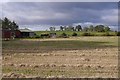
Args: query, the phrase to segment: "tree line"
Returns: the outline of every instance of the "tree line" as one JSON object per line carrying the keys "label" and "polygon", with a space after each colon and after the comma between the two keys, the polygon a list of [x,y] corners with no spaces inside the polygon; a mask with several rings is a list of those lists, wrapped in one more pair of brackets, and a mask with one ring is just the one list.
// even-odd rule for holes
{"label": "tree line", "polygon": [[[88,27],[83,27],[80,25],[78,25],[74,27],[72,26],[61,26],[59,27],[59,31],[78,31],[91,32],[107,32],[112,31],[108,26],[102,25],[97,25],[95,26],[91,25]],[[17,23],[14,21],[9,20],[6,16],[3,20],[1,18],[0,20],[0,24],[2,24],[2,29],[5,30],[10,30],[15,31],[13,30],[18,30],[19,27]],[[49,31],[56,31],[56,29],[57,28],[53,27],[48,28],[51,30]]]}
{"label": "tree line", "polygon": [[[83,29],[81,25],[78,25],[74,27],[72,26],[60,26],[59,32],[60,31],[78,31],[91,32],[108,32],[112,30],[107,26],[103,25],[97,25],[95,26],[91,25],[88,27],[83,27]],[[50,27],[50,29],[49,27],[50,31],[55,31],[55,27]]]}

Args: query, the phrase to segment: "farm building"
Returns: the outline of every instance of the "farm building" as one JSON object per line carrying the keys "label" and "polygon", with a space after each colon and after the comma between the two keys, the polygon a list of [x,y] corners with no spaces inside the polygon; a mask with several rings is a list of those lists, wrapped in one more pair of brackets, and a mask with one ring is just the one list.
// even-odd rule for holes
{"label": "farm building", "polygon": [[2,30],[2,38],[11,38],[12,34],[12,31],[8,30]]}
{"label": "farm building", "polygon": [[22,35],[21,34],[19,30],[13,30],[15,31],[4,29],[6,30],[2,30],[2,38],[4,39],[8,39],[13,38],[11,39],[18,38]]}
{"label": "farm building", "polygon": [[34,37],[35,35],[35,33],[34,32],[30,30],[25,28],[25,29],[16,30],[12,31],[13,30],[9,30],[5,29],[7,30],[2,30],[2,38],[6,40],[17,38],[23,38],[30,37]]}
{"label": "farm building", "polygon": [[23,38],[30,37],[34,37],[35,35],[36,34],[32,31],[26,28],[24,29],[20,29],[22,39]]}
{"label": "farm building", "polygon": [[21,36],[21,32],[19,30],[15,30],[15,38],[20,38]]}

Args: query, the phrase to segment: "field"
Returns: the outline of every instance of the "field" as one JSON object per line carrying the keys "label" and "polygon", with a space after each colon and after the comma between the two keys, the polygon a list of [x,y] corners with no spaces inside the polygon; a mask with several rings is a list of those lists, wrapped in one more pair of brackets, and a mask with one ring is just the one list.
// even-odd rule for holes
{"label": "field", "polygon": [[[66,33],[68,36],[72,36],[73,33],[77,33],[78,38],[79,37],[81,36],[86,32],[82,31],[35,31],[36,34],[40,36],[40,35],[44,33],[49,33],[47,34],[52,33],[56,33],[58,35],[56,36],[60,36],[62,33]],[[92,35],[97,36],[104,36],[108,33],[106,32],[88,32]],[[114,36],[116,36],[116,32],[109,32],[108,31],[109,35]]]}
{"label": "field", "polygon": [[69,77],[79,77],[81,78],[86,77],[90,77],[94,78],[99,77],[105,78],[107,77],[114,78],[118,77],[118,37],[114,37],[116,36],[112,37],[76,37],[64,38],[44,39],[17,39],[13,41],[4,41],[2,42],[3,56],[3,70],[2,68],[3,73],[3,77],[45,77],[49,78],[54,77],[60,77],[64,78]]}

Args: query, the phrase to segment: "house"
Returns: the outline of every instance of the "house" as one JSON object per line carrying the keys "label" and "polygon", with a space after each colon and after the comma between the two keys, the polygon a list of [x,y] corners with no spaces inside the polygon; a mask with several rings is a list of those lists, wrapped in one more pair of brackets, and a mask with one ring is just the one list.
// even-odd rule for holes
{"label": "house", "polygon": [[35,36],[35,33],[32,31],[26,28],[24,29],[19,29],[19,30],[21,34],[21,36],[22,38],[33,37]]}

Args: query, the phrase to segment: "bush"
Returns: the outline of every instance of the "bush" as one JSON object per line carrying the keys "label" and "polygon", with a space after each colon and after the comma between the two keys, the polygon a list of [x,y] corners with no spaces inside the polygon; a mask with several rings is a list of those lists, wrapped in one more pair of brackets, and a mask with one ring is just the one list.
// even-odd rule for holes
{"label": "bush", "polygon": [[77,33],[73,33],[72,36],[77,36]]}
{"label": "bush", "polygon": [[36,35],[35,38],[42,38],[38,35]]}
{"label": "bush", "polygon": [[68,37],[66,33],[62,33],[60,37],[65,38],[67,38]]}
{"label": "bush", "polygon": [[107,32],[102,35],[104,36],[109,36],[111,35]]}
{"label": "bush", "polygon": [[119,36],[120,36],[120,32],[116,32],[116,35]]}
{"label": "bush", "polygon": [[113,34],[111,34],[108,32],[105,33],[101,36],[116,36]]}
{"label": "bush", "polygon": [[50,38],[50,35],[48,33],[44,33],[43,35],[42,33],[40,37],[43,38]]}
{"label": "bush", "polygon": [[88,32],[85,32],[81,35],[84,36],[93,36],[95,35]]}

